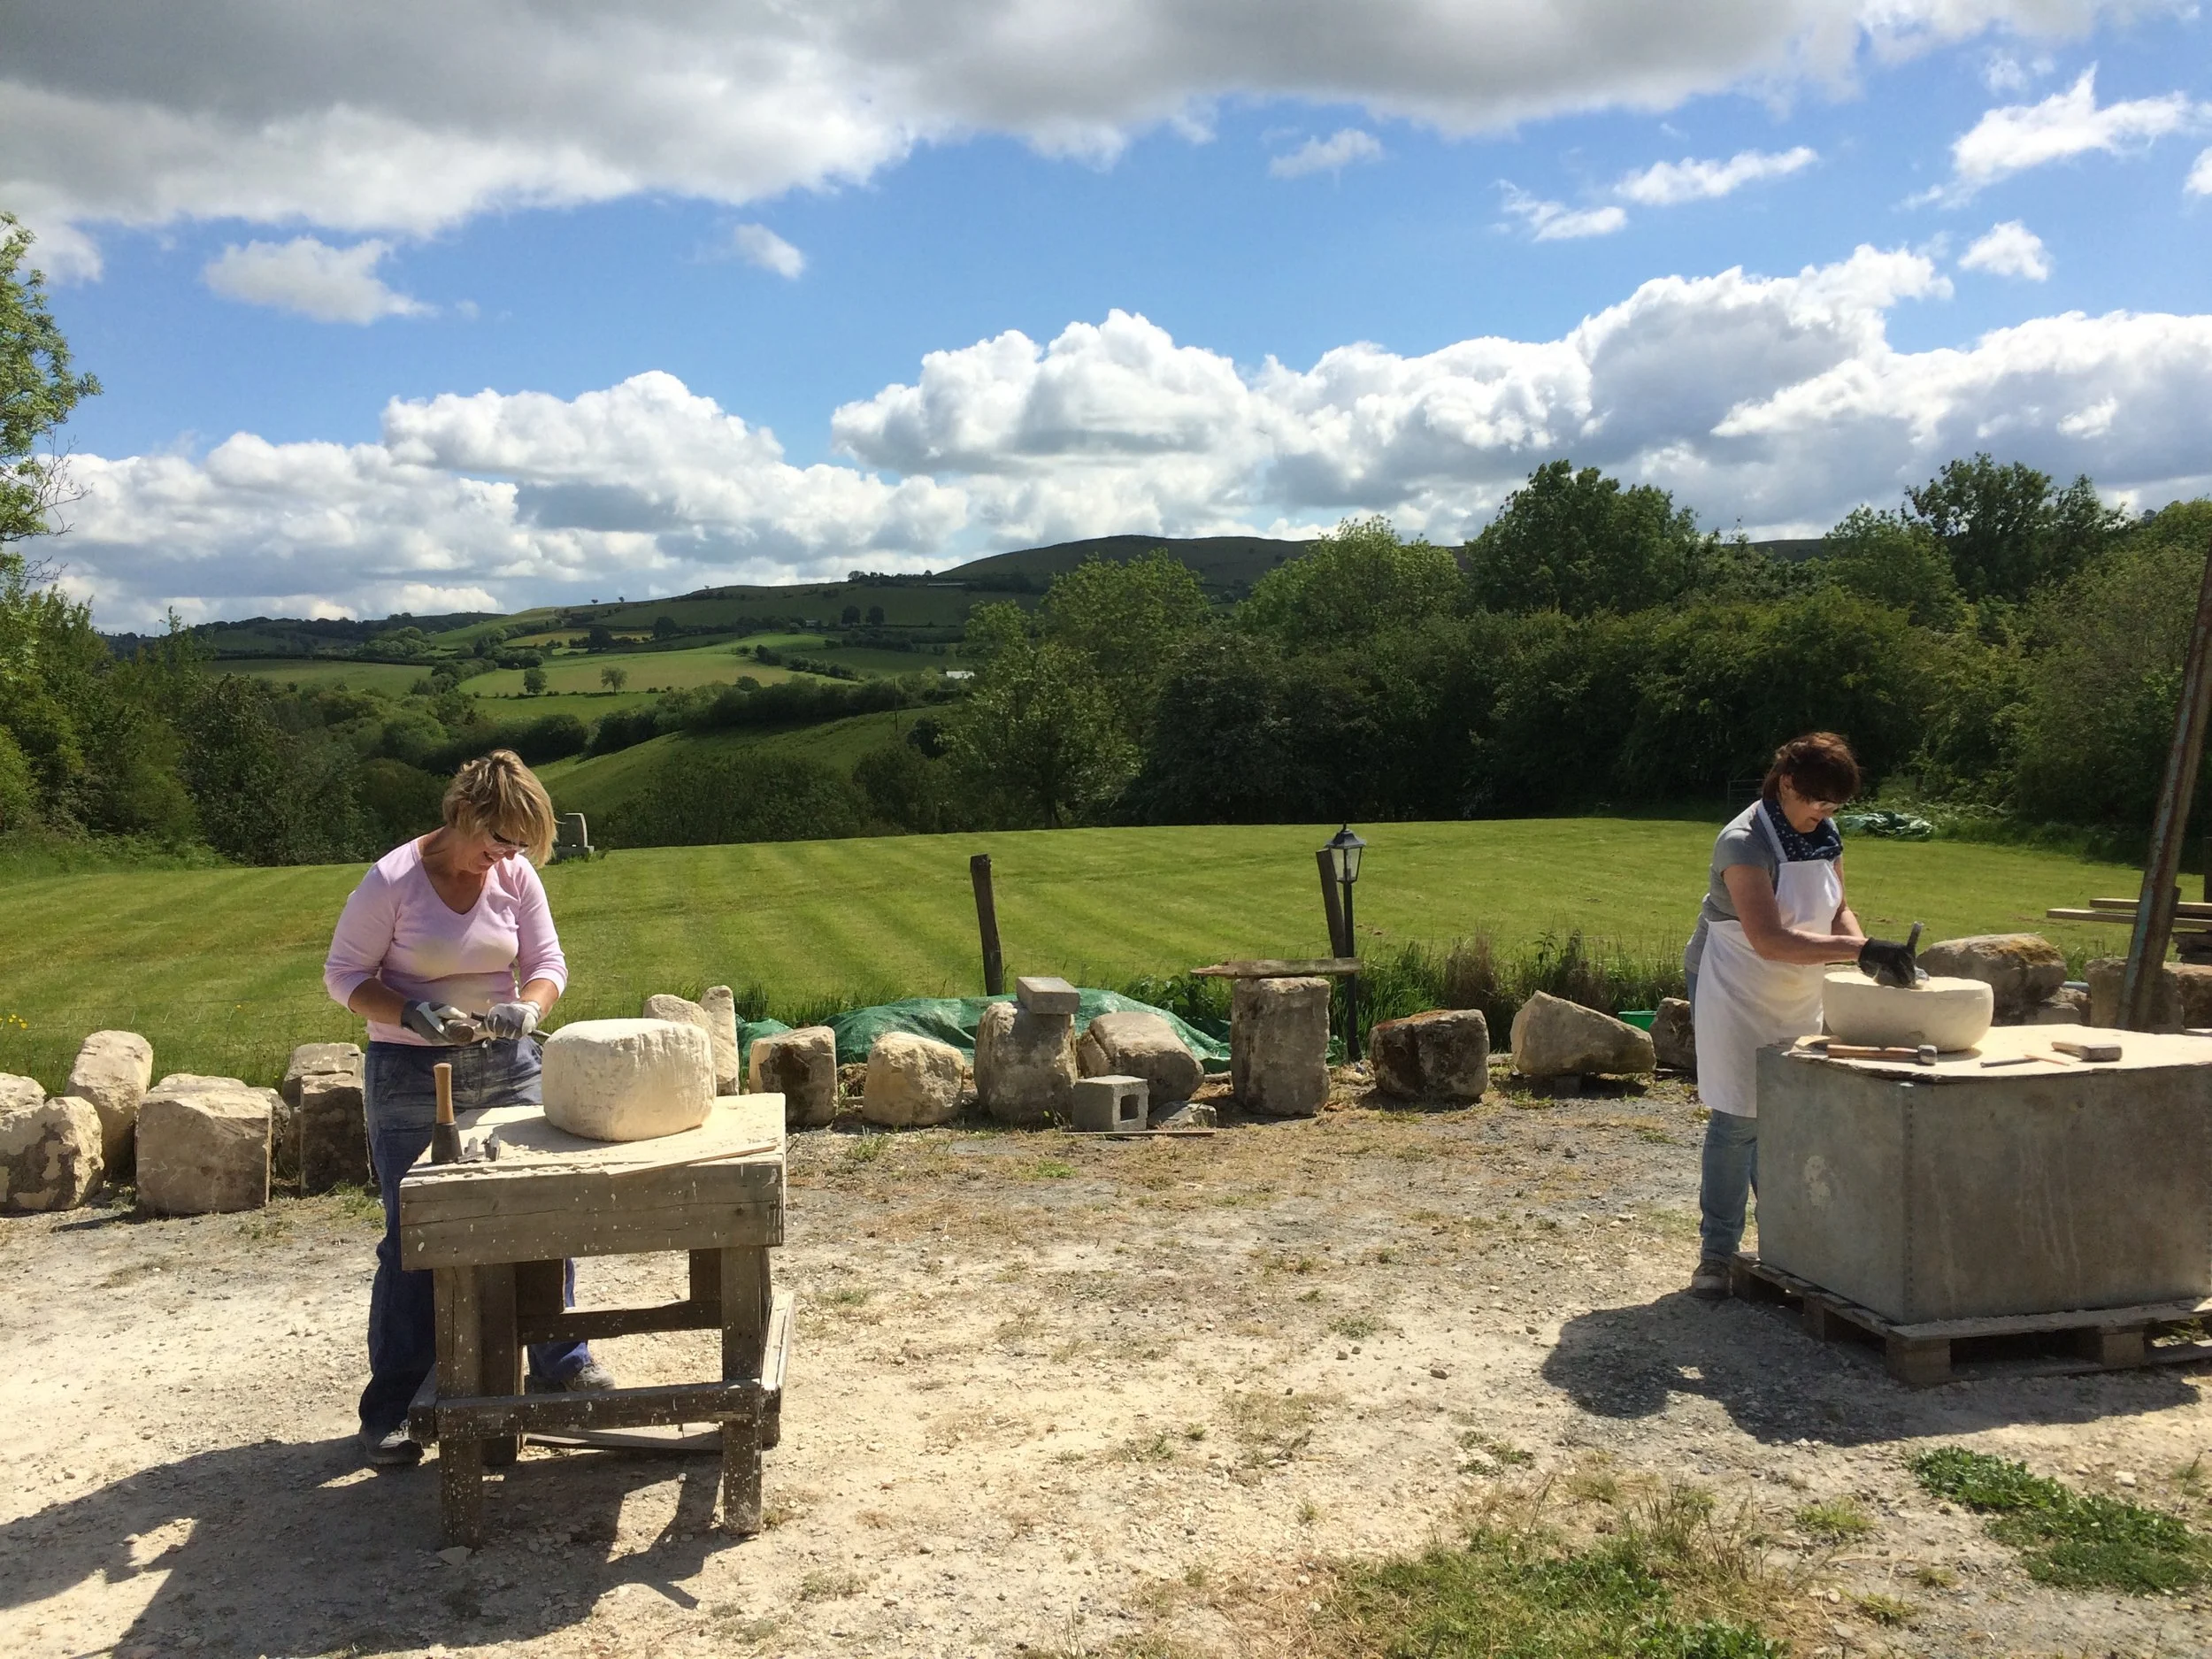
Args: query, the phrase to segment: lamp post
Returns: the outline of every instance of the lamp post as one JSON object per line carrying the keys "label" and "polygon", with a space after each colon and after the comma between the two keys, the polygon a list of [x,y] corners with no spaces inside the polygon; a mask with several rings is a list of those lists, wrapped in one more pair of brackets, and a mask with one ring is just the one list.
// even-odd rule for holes
{"label": "lamp post", "polygon": [[[1356,943],[1354,918],[1354,887],[1359,876],[1362,855],[1366,844],[1347,824],[1324,846],[1340,890],[1344,936],[1340,943],[1340,955],[1356,957]],[[1346,1004],[1347,1010],[1346,1060],[1356,1063],[1361,1059],[1357,999],[1357,977],[1356,972],[1346,977]]]}

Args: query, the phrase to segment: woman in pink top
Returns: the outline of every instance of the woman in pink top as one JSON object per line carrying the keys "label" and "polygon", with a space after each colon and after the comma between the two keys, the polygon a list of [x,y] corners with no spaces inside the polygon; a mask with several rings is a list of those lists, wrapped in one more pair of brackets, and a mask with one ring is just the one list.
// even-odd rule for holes
{"label": "woman in pink top", "polygon": [[[451,1064],[456,1110],[541,1102],[539,1050],[530,1037],[566,986],[566,967],[535,864],[548,856],[555,833],[550,803],[541,783],[513,752],[501,749],[463,765],[443,799],[444,828],[396,848],[372,867],[344,906],[324,969],[328,994],[369,1023],[364,1097],[371,1161],[381,1190],[386,1222],[372,1294],[368,1336],[372,1378],[360,1400],[361,1440],[369,1463],[384,1467],[415,1463],[422,1454],[405,1426],[409,1403],[435,1362],[432,1274],[400,1267],[397,1214],[399,1179],[429,1146],[434,1118],[434,1064]],[[614,1381],[581,1342],[534,1344],[528,1351],[532,1389],[607,1389]],[[465,1043],[449,1024],[465,1013],[488,1036]]]}

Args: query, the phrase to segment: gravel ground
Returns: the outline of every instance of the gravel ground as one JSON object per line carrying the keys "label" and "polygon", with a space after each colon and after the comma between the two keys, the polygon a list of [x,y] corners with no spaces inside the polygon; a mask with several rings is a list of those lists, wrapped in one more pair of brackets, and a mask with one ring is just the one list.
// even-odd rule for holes
{"label": "gravel ground", "polygon": [[[351,1439],[374,1224],[357,1195],[280,1201],[254,1216],[139,1222],[117,1210],[0,1220],[0,1274],[14,1361],[0,1377],[0,1651],[12,1655],[407,1654],[1285,1654],[1327,1649],[1326,1626],[1305,1624],[1339,1563],[1421,1547],[1484,1503],[1540,1490],[1570,1531],[1672,1483],[1695,1483],[1762,1533],[1796,1653],[2196,1655],[2212,1647],[2212,1601],[2059,1593],[2033,1585],[1977,1522],[1922,1495],[1901,1461],[1922,1445],[1958,1441],[2212,1524],[2194,1463],[2212,1440],[2199,1367],[1901,1388],[1864,1347],[1811,1342],[1778,1310],[1688,1300],[1699,1115],[1678,1083],[1556,1102],[1504,1088],[1467,1111],[1377,1111],[1349,1081],[1317,1120],[1230,1125],[1210,1140],[1111,1141],[964,1127],[884,1136],[814,1131],[792,1141],[789,1240],[777,1263],[800,1311],[780,1446],[767,1464],[768,1531],[741,1542],[713,1529],[714,1461],[531,1450],[490,1487],[488,1547],[457,1564],[437,1555],[435,1465],[379,1477],[359,1468]],[[673,1381],[712,1373],[710,1338],[683,1333],[602,1345],[624,1381]],[[680,1261],[639,1257],[584,1263],[585,1302],[680,1294]],[[1800,1535],[1800,1509],[1848,1497],[1873,1526],[1841,1548]]]}

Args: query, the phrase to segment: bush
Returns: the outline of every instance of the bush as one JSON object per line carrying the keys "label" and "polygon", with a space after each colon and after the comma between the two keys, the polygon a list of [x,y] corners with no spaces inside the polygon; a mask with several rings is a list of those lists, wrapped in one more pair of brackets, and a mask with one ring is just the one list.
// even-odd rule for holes
{"label": "bush", "polygon": [[802,757],[740,753],[719,755],[673,754],[659,763],[638,793],[609,813],[596,832],[609,847],[720,844],[732,842],[844,838],[865,833],[866,801],[852,780]]}

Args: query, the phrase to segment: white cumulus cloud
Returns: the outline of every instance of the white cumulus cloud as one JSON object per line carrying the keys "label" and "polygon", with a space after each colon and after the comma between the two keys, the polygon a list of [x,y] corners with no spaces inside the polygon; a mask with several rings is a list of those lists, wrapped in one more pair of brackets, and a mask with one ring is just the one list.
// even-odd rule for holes
{"label": "white cumulus cloud", "polygon": [[280,244],[257,241],[228,247],[204,267],[203,276],[210,289],[234,300],[297,312],[319,321],[366,325],[387,316],[426,316],[433,308],[391,288],[375,273],[390,250],[389,243],[374,238],[344,248],[332,247],[311,236],[300,236]]}
{"label": "white cumulus cloud", "polygon": [[803,252],[766,227],[754,222],[738,225],[733,232],[732,243],[738,255],[747,262],[789,280],[795,280],[804,271],[806,261]]}
{"label": "white cumulus cloud", "polygon": [[[1199,129],[1224,100],[1291,98],[1470,134],[1594,109],[1659,112],[1715,92],[1845,87],[1861,65],[1962,40],[2074,35],[2138,0],[1505,0],[1478,6],[1458,0],[914,0],[807,7],[719,0],[593,8],[547,0],[462,0],[303,12],[291,0],[241,0],[212,9],[86,3],[40,8],[36,27],[12,28],[0,78],[0,196],[60,250],[62,228],[229,218],[364,235],[426,234],[488,211],[666,193],[734,204],[864,179],[923,144],[980,133],[1010,134],[1044,152],[1110,160],[1138,131]],[[72,269],[89,274],[97,252],[77,248]]]}
{"label": "white cumulus cloud", "polygon": [[2212,148],[2208,148],[2198,156],[2185,182],[2185,192],[2194,195],[2212,195]]}
{"label": "white cumulus cloud", "polygon": [[1678,162],[1661,162],[1624,177],[1616,187],[1617,193],[1625,199],[1647,206],[1670,206],[1690,201],[1725,196],[1747,184],[1787,176],[1817,161],[1817,153],[1809,147],[1798,146],[1777,154],[1747,150],[1724,161],[1686,158]]}
{"label": "white cumulus cloud", "polygon": [[2051,275],[2052,265],[2045,243],[2020,220],[1999,222],[1972,243],[1958,261],[1962,267],[2043,282]]}
{"label": "white cumulus cloud", "polygon": [[1379,161],[1385,152],[1379,140],[1363,129],[1342,128],[1325,139],[1310,137],[1299,149],[1271,159],[1268,169],[1271,176],[1290,180],[1321,171],[1338,174],[1348,165],[1357,163]]}
{"label": "white cumulus cloud", "polygon": [[773,436],[657,372],[574,397],[486,392],[390,403],[375,443],[278,443],[240,433],[204,456],[79,457],[67,580],[109,627],[150,625],[170,603],[189,616],[299,613],[317,601],[359,614],[530,603],[955,562],[971,552],[1120,531],[1190,535],[1248,528],[1296,534],[1368,511],[1447,541],[1475,532],[1533,466],[1561,456],[1671,490],[1709,524],[1765,534],[1816,534],[1861,502],[1890,503],[1949,459],[1984,449],[2062,476],[2088,472],[2112,499],[2146,506],[2212,488],[2198,433],[2212,396],[2212,314],[2070,313],[2030,319],[1955,344],[1901,351],[1887,326],[1899,306],[1942,303],[1950,283],[1924,253],[1862,247],[1847,259],[1771,277],[1741,270],[1655,278],[1555,338],[1473,337],[1414,357],[1356,341],[1299,366],[1268,358],[1254,369],[1120,310],[1037,342],[1015,330],[924,357],[916,376],[835,410],[829,427],[843,460],[795,467]]}
{"label": "white cumulus cloud", "polygon": [[1613,204],[1576,209],[1556,201],[1539,198],[1507,182],[1502,184],[1504,211],[1520,219],[1529,229],[1534,241],[1571,240],[1610,234],[1624,227],[1628,219],[1624,210]]}
{"label": "white cumulus cloud", "polygon": [[2033,104],[2008,105],[1989,111],[1952,148],[1955,193],[1964,196],[2014,173],[2092,152],[2111,153],[2147,145],[2160,137],[2189,129],[2204,120],[2207,111],[2179,92],[2100,106],[2095,101],[2093,65],[2067,88]]}

